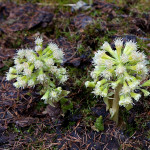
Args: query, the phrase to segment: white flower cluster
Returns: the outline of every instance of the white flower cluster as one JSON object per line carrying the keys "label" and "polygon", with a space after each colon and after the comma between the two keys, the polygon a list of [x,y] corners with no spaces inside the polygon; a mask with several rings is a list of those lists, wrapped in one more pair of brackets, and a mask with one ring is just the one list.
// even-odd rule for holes
{"label": "white flower cluster", "polygon": [[[108,42],[104,42],[103,46],[100,48],[103,50],[98,50],[95,54],[93,61],[94,69],[91,73],[91,77],[94,78],[92,82],[88,81],[85,83],[86,87],[90,87],[94,88],[93,93],[97,96],[108,97],[108,96],[110,92],[111,91],[116,89],[118,85],[121,85],[122,87],[119,94],[120,94],[120,98],[119,105],[128,108],[129,105],[133,105],[133,101],[132,98],[136,100],[137,101],[141,98],[141,94],[134,93],[135,89],[140,89],[143,91],[144,95],[148,95],[150,94],[148,91],[141,89],[141,87],[140,83],[148,74],[148,70],[146,60],[146,56],[141,52],[137,51],[137,44],[131,40],[126,42],[124,47],[122,38],[117,38],[114,42],[116,49],[117,50],[112,49]],[[150,87],[150,84],[146,85]]]}
{"label": "white flower cluster", "polygon": [[[16,81],[13,85],[17,88],[24,88],[28,86],[33,87],[38,84],[42,84],[43,86],[43,90],[42,88],[43,93],[45,93],[43,97],[41,98],[45,100],[45,103],[51,104],[52,105],[54,101],[58,101],[62,95],[63,95],[67,94],[65,90],[62,90],[61,87],[56,88],[56,82],[63,83],[68,80],[68,76],[65,68],[60,65],[63,61],[64,52],[55,44],[54,43],[50,43],[44,50],[43,47],[43,39],[39,37],[37,37],[35,41],[36,46],[34,50],[32,49],[22,49],[18,50],[16,55],[14,58],[14,64],[16,64],[12,67],[10,67],[8,74],[7,72],[6,80],[10,81],[8,80],[16,79]],[[46,93],[49,93],[48,96],[44,97]]]}

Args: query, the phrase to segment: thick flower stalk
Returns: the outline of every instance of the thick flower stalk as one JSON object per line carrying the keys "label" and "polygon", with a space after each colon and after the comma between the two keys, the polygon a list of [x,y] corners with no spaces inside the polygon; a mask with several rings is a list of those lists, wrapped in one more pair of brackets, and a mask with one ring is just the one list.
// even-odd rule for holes
{"label": "thick flower stalk", "polygon": [[[91,77],[93,78],[93,82],[87,81],[86,80],[85,86],[93,88],[93,92],[96,96],[100,96],[104,97],[104,101],[106,104],[106,109],[110,112],[112,120],[113,120],[118,124],[119,105],[120,106],[124,106],[127,110],[131,109],[135,102],[139,100],[143,91],[144,95],[145,96],[149,96],[150,92],[143,88],[147,86],[150,86],[150,80],[146,81],[145,83],[141,84],[145,80],[148,75],[148,71],[146,57],[142,52],[137,51],[137,44],[131,40],[126,42],[124,46],[123,43],[122,39],[118,38],[114,42],[116,49],[117,50],[112,50],[112,49],[108,42],[105,42],[101,48],[103,50],[98,50],[95,54],[93,61],[94,69],[91,73]],[[137,89],[142,92],[136,93]]]}
{"label": "thick flower stalk", "polygon": [[12,67],[10,67],[8,74],[7,72],[6,80],[11,81],[9,80],[16,79],[16,81],[13,85],[17,88],[21,88],[32,87],[39,84],[42,85],[42,90],[41,88],[40,94],[44,96],[40,99],[43,99],[45,103],[54,106],[53,103],[59,101],[60,99],[68,94],[68,91],[62,90],[62,88],[60,87],[56,87],[56,83],[59,84],[63,84],[68,78],[68,76],[65,68],[60,65],[63,61],[64,54],[62,50],[55,44],[54,43],[50,43],[44,50],[43,47],[43,39],[38,37],[35,41],[35,45],[36,45],[34,49],[24,49],[18,50],[16,55],[14,58],[14,64],[16,64]]}

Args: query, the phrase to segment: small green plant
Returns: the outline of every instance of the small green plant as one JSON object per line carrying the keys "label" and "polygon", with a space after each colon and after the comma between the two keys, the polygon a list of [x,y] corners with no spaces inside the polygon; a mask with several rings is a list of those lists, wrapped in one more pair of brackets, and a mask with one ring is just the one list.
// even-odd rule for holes
{"label": "small green plant", "polygon": [[132,108],[134,104],[133,99],[136,101],[140,100],[141,95],[140,93],[136,93],[137,90],[144,92],[144,96],[148,96],[150,93],[145,89],[143,89],[143,87],[150,86],[150,80],[146,81],[145,83],[141,84],[146,79],[148,75],[148,71],[146,57],[142,52],[137,51],[137,44],[131,40],[126,42],[123,50],[123,43],[122,39],[119,38],[114,41],[116,49],[117,50],[112,50],[112,49],[108,42],[104,42],[103,46],[100,48],[103,50],[98,50],[95,54],[94,58],[93,59],[93,65],[95,66],[94,71],[91,72],[91,76],[94,80],[92,82],[88,81],[85,82],[85,86],[88,87],[94,88],[93,92],[96,96],[100,96],[104,97],[104,101],[106,104],[106,109],[109,110],[109,111],[111,115],[111,119],[115,121],[118,125],[119,106],[124,106],[128,111]]}
{"label": "small green plant", "polygon": [[16,81],[13,85],[17,88],[33,87],[36,85],[42,85],[42,89],[40,90],[40,94],[44,96],[40,99],[43,99],[45,104],[49,104],[53,106],[54,106],[53,103],[58,101],[62,98],[68,94],[68,91],[62,90],[61,86],[57,87],[55,86],[58,84],[63,84],[68,78],[68,76],[65,68],[61,66],[62,61],[63,63],[63,58],[64,54],[62,50],[55,44],[54,43],[50,43],[44,50],[43,47],[43,39],[38,37],[35,41],[36,46],[35,46],[34,50],[32,49],[22,49],[17,51],[17,55],[14,58],[14,64],[16,64],[12,67],[10,67],[9,71],[7,74],[6,80],[11,81],[9,80],[16,79]]}
{"label": "small green plant", "polygon": [[102,131],[104,130],[103,120],[102,116],[99,116],[96,120],[95,124],[94,125],[96,129],[96,131],[99,131],[97,132]]}

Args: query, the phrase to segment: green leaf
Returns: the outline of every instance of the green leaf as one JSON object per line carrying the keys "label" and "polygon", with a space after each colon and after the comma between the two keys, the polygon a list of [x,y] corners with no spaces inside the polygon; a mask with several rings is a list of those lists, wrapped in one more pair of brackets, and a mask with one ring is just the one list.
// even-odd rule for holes
{"label": "green leaf", "polygon": [[128,110],[129,110],[134,107],[133,106],[132,104],[129,104],[124,107]]}
{"label": "green leaf", "polygon": [[148,90],[142,89],[141,90],[144,94],[145,97],[150,95],[150,92],[146,91]]}
{"label": "green leaf", "polygon": [[109,99],[106,97],[103,98],[105,105],[106,103],[106,110],[107,112],[110,108],[110,106]]}
{"label": "green leaf", "polygon": [[147,81],[142,84],[142,86],[150,86],[150,80]]}

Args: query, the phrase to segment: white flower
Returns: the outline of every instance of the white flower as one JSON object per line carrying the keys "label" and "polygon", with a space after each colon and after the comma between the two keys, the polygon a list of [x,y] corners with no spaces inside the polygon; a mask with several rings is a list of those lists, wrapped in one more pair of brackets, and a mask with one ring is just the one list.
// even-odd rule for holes
{"label": "white flower", "polygon": [[10,74],[13,73],[17,73],[17,70],[12,67],[9,68],[9,72]]}
{"label": "white flower", "polygon": [[35,45],[35,51],[38,52],[41,50],[42,50],[42,49],[41,45],[37,45],[36,47]]}
{"label": "white flower", "polygon": [[115,39],[114,43],[117,50],[119,48],[120,50],[123,46],[123,42],[121,38],[116,38],[118,39]]}
{"label": "white flower", "polygon": [[102,98],[103,97],[107,97],[108,92],[108,88],[105,88],[101,93]]}
{"label": "white flower", "polygon": [[120,47],[124,46],[123,45],[123,41],[122,38],[116,38],[114,41],[115,46]]}
{"label": "white flower", "polygon": [[52,99],[55,98],[53,99],[57,98],[57,92],[53,91],[51,91],[50,95]]}
{"label": "white flower", "polygon": [[49,67],[54,65],[54,62],[52,58],[50,58],[46,61],[46,65]]}
{"label": "white flower", "polygon": [[97,79],[98,76],[97,75],[95,72],[96,71],[92,71],[90,74],[93,79]]}
{"label": "white flower", "polygon": [[111,55],[115,57],[115,51],[113,51],[109,43],[105,41],[102,47],[100,47],[104,50],[105,50],[111,54]]}
{"label": "white flower", "polygon": [[121,61],[124,63],[128,62],[129,58],[126,54],[122,54],[121,57]]}
{"label": "white flower", "polygon": [[106,59],[104,62],[104,66],[105,65],[107,69],[111,69],[114,64],[115,63],[111,60]]}
{"label": "white flower", "polygon": [[28,86],[33,87],[35,86],[35,83],[33,79],[30,79],[28,82]]}
{"label": "white flower", "polygon": [[103,50],[98,50],[95,54],[94,58],[93,59],[94,64],[97,60],[98,62],[98,58],[99,60],[103,55],[104,57],[105,51]]}
{"label": "white flower", "polygon": [[25,88],[27,84],[27,81],[21,77],[17,77],[17,81],[19,85],[19,87]]}
{"label": "white flower", "polygon": [[87,81],[85,83],[86,88],[87,87],[89,87],[89,83],[91,82]]}
{"label": "white flower", "polygon": [[30,68],[29,67],[29,66],[28,62],[24,62],[23,65],[24,69]]}
{"label": "white flower", "polygon": [[140,74],[144,77],[143,78],[147,77],[145,76],[148,75],[148,71],[149,71],[146,66],[142,69],[142,73],[141,71],[142,74]]}
{"label": "white flower", "polygon": [[33,55],[34,51],[31,49],[26,49],[25,52],[25,57],[27,57],[31,55]]}
{"label": "white flower", "polygon": [[53,52],[53,56],[55,59],[62,60],[64,56],[64,54],[62,50],[60,49],[58,50]]}
{"label": "white flower", "polygon": [[[122,106],[126,107],[127,106],[130,104],[132,104],[132,100],[131,97],[127,96],[123,96],[123,98],[120,98],[119,105]],[[122,96],[121,95],[121,97],[122,97]]]}
{"label": "white flower", "polygon": [[50,70],[52,73],[56,73],[58,70],[56,66],[52,66],[51,65]]}
{"label": "white flower", "polygon": [[60,95],[62,91],[62,88],[60,87],[58,87],[57,90]]}
{"label": "white flower", "polygon": [[118,84],[115,82],[113,82],[111,83],[112,89],[115,89],[116,88]]}
{"label": "white flower", "polygon": [[103,64],[104,60],[100,58],[94,58],[93,61],[94,65],[98,65],[99,66]]}
{"label": "white flower", "polygon": [[67,75],[63,75],[61,79],[60,80],[61,83],[63,83],[67,81],[68,80],[68,76]]}
{"label": "white flower", "polygon": [[22,50],[18,50],[17,54],[19,58],[23,58],[25,55],[25,50],[21,49]]}
{"label": "white flower", "polygon": [[18,64],[15,66],[18,73],[20,73],[24,68],[25,67],[21,64]]}
{"label": "white flower", "polygon": [[33,55],[28,55],[27,57],[28,61],[34,63],[36,59],[34,55],[32,54]]}
{"label": "white flower", "polygon": [[104,70],[101,74],[104,78],[109,79],[112,77],[112,73],[110,71],[106,70]]}
{"label": "white flower", "polygon": [[138,56],[139,61],[144,61],[146,58],[145,54],[141,52],[141,54],[139,51]]}
{"label": "white flower", "polygon": [[145,64],[142,62],[138,62],[140,63],[137,63],[136,67],[136,71],[142,71],[143,69],[144,67],[145,69]]}
{"label": "white flower", "polygon": [[106,50],[110,48],[110,44],[109,43],[105,41],[101,48],[104,50]]}
{"label": "white flower", "polygon": [[29,76],[31,76],[32,72],[33,71],[28,68],[25,68],[24,71],[24,75]]}
{"label": "white flower", "polygon": [[53,53],[54,51],[58,51],[59,49],[57,45],[58,44],[53,43],[49,43],[48,47],[49,47],[51,51],[52,49]]}
{"label": "white flower", "polygon": [[130,82],[128,82],[130,89],[135,90],[133,89],[137,88],[140,83],[140,81],[139,80],[135,80],[132,82],[128,81]]}
{"label": "white flower", "polygon": [[145,60],[146,56],[143,54],[145,53],[135,51],[131,52],[131,54],[132,60],[136,61],[140,61],[140,62]]}
{"label": "white flower", "polygon": [[36,60],[34,63],[35,69],[39,69],[43,67],[43,62],[39,60]]}
{"label": "white flower", "polygon": [[37,37],[35,41],[35,44],[38,45],[42,45],[43,41],[42,37]]}
{"label": "white flower", "polygon": [[128,53],[127,54],[131,52],[132,51],[136,51],[137,50],[137,46],[136,42],[135,42],[131,40],[127,42],[126,42],[124,51]]}
{"label": "white flower", "polygon": [[138,61],[139,59],[139,53],[136,51],[132,51],[130,55],[133,61]]}
{"label": "white flower", "polygon": [[123,75],[123,74],[126,70],[127,69],[123,66],[117,66],[116,70],[115,71],[117,76]]}
{"label": "white flower", "polygon": [[93,93],[97,96],[101,94],[102,90],[101,92],[101,89],[96,87],[95,89],[94,87],[94,91],[91,93]]}
{"label": "white flower", "polygon": [[47,76],[45,74],[41,74],[37,76],[37,81],[38,81],[42,84],[47,80]]}
{"label": "white flower", "polygon": [[121,90],[120,94],[126,94],[130,92],[130,87],[128,86],[123,86],[122,90]]}
{"label": "white flower", "polygon": [[16,88],[20,88],[20,86],[18,82],[14,82],[16,83],[13,83],[13,86]]}
{"label": "white flower", "polygon": [[7,81],[9,81],[17,77],[17,75],[14,75],[10,73],[7,73],[6,78]]}
{"label": "white flower", "polygon": [[14,64],[16,65],[20,64],[20,62],[19,58],[15,57],[14,58]]}
{"label": "white flower", "polygon": [[59,71],[60,74],[66,74],[66,69],[64,68],[60,68]]}

